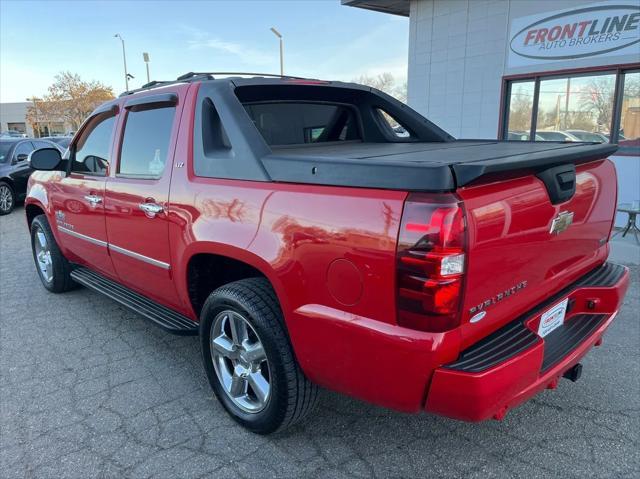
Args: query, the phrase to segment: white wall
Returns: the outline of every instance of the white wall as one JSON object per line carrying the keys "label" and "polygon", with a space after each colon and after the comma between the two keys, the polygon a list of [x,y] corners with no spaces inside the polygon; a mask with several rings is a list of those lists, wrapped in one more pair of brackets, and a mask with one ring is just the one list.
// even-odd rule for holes
{"label": "white wall", "polygon": [[429,0],[411,0],[408,87],[408,103],[418,111],[456,137],[496,138],[499,112],[501,79],[507,42],[507,29],[509,3],[505,1]]}
{"label": "white wall", "polygon": [[13,103],[0,103],[0,131],[8,131],[8,123],[25,123],[28,136],[33,136],[33,131],[30,125],[26,120],[26,114],[29,103],[27,102],[17,102]]}

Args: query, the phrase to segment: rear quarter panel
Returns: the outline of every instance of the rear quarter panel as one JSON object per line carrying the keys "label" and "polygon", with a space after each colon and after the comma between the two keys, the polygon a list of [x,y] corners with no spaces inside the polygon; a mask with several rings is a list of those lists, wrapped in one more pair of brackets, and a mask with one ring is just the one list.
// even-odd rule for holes
{"label": "rear quarter panel", "polygon": [[[196,253],[209,253],[229,256],[250,264],[262,272],[272,283],[279,299],[288,331],[298,362],[309,379],[331,389],[376,401],[376,396],[392,396],[393,387],[384,387],[384,377],[397,378],[397,370],[381,375],[383,385],[373,379],[371,365],[380,361],[380,368],[391,368],[388,354],[408,354],[398,346],[402,338],[383,352],[373,323],[388,327],[386,334],[393,334],[395,319],[395,254],[397,231],[406,193],[395,192],[193,178],[187,183],[179,182],[172,191],[170,236],[179,293],[188,304],[186,284],[188,260]],[[413,384],[408,407],[403,404],[404,396],[400,394],[393,406],[414,409],[419,406],[426,378]],[[424,364],[415,363],[416,374],[427,375]],[[354,371],[369,372],[355,375]]]}
{"label": "rear quarter panel", "polygon": [[319,304],[393,324],[395,320],[395,250],[398,225],[406,193],[372,190],[293,185],[201,178],[192,178],[188,184],[174,182],[171,195],[171,212],[170,239],[179,269],[174,273],[181,283],[186,276],[186,268],[189,258],[198,253],[226,254],[249,263],[265,274],[273,283],[282,305],[288,324],[294,311],[306,305]]}

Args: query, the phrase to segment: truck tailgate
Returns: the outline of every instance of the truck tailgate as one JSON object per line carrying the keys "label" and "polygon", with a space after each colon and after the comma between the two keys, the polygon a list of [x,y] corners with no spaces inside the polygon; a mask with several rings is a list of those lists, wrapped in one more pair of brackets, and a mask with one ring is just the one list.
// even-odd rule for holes
{"label": "truck tailgate", "polygon": [[[614,165],[608,160],[598,160],[576,165],[575,195],[563,202],[553,205],[544,182],[533,174],[460,188],[457,192],[465,204],[469,237],[468,259],[461,325],[463,348],[473,343],[532,308],[546,298],[606,260],[608,253],[608,240],[616,203],[616,175]],[[573,219],[566,229],[556,227],[552,233],[553,220],[572,215]]]}

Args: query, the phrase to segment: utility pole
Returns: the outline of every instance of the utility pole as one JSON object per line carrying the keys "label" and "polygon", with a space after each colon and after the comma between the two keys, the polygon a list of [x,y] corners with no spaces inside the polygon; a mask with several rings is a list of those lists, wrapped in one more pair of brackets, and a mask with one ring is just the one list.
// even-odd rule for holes
{"label": "utility pole", "polygon": [[149,54],[147,52],[143,52],[143,59],[146,65],[147,83],[150,83],[149,62],[150,62]]}
{"label": "utility pole", "polygon": [[281,34],[275,27],[271,27],[270,30],[278,37],[279,41],[280,63],[280,75],[284,77],[283,56],[283,38]]}
{"label": "utility pole", "polygon": [[123,39],[119,33],[118,33],[113,36],[120,39],[122,46],[123,58],[125,81],[126,90],[128,93],[129,89],[128,83],[129,75],[127,71],[126,57],[125,48],[125,43]]}

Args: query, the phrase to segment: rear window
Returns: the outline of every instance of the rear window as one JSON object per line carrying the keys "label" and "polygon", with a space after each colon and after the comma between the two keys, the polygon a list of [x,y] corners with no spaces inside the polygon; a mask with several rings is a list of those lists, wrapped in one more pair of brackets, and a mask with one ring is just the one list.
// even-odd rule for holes
{"label": "rear window", "polygon": [[245,109],[268,145],[297,145],[314,143],[359,140],[360,136],[354,112],[350,107],[338,104],[302,102],[265,102],[244,104]]}

